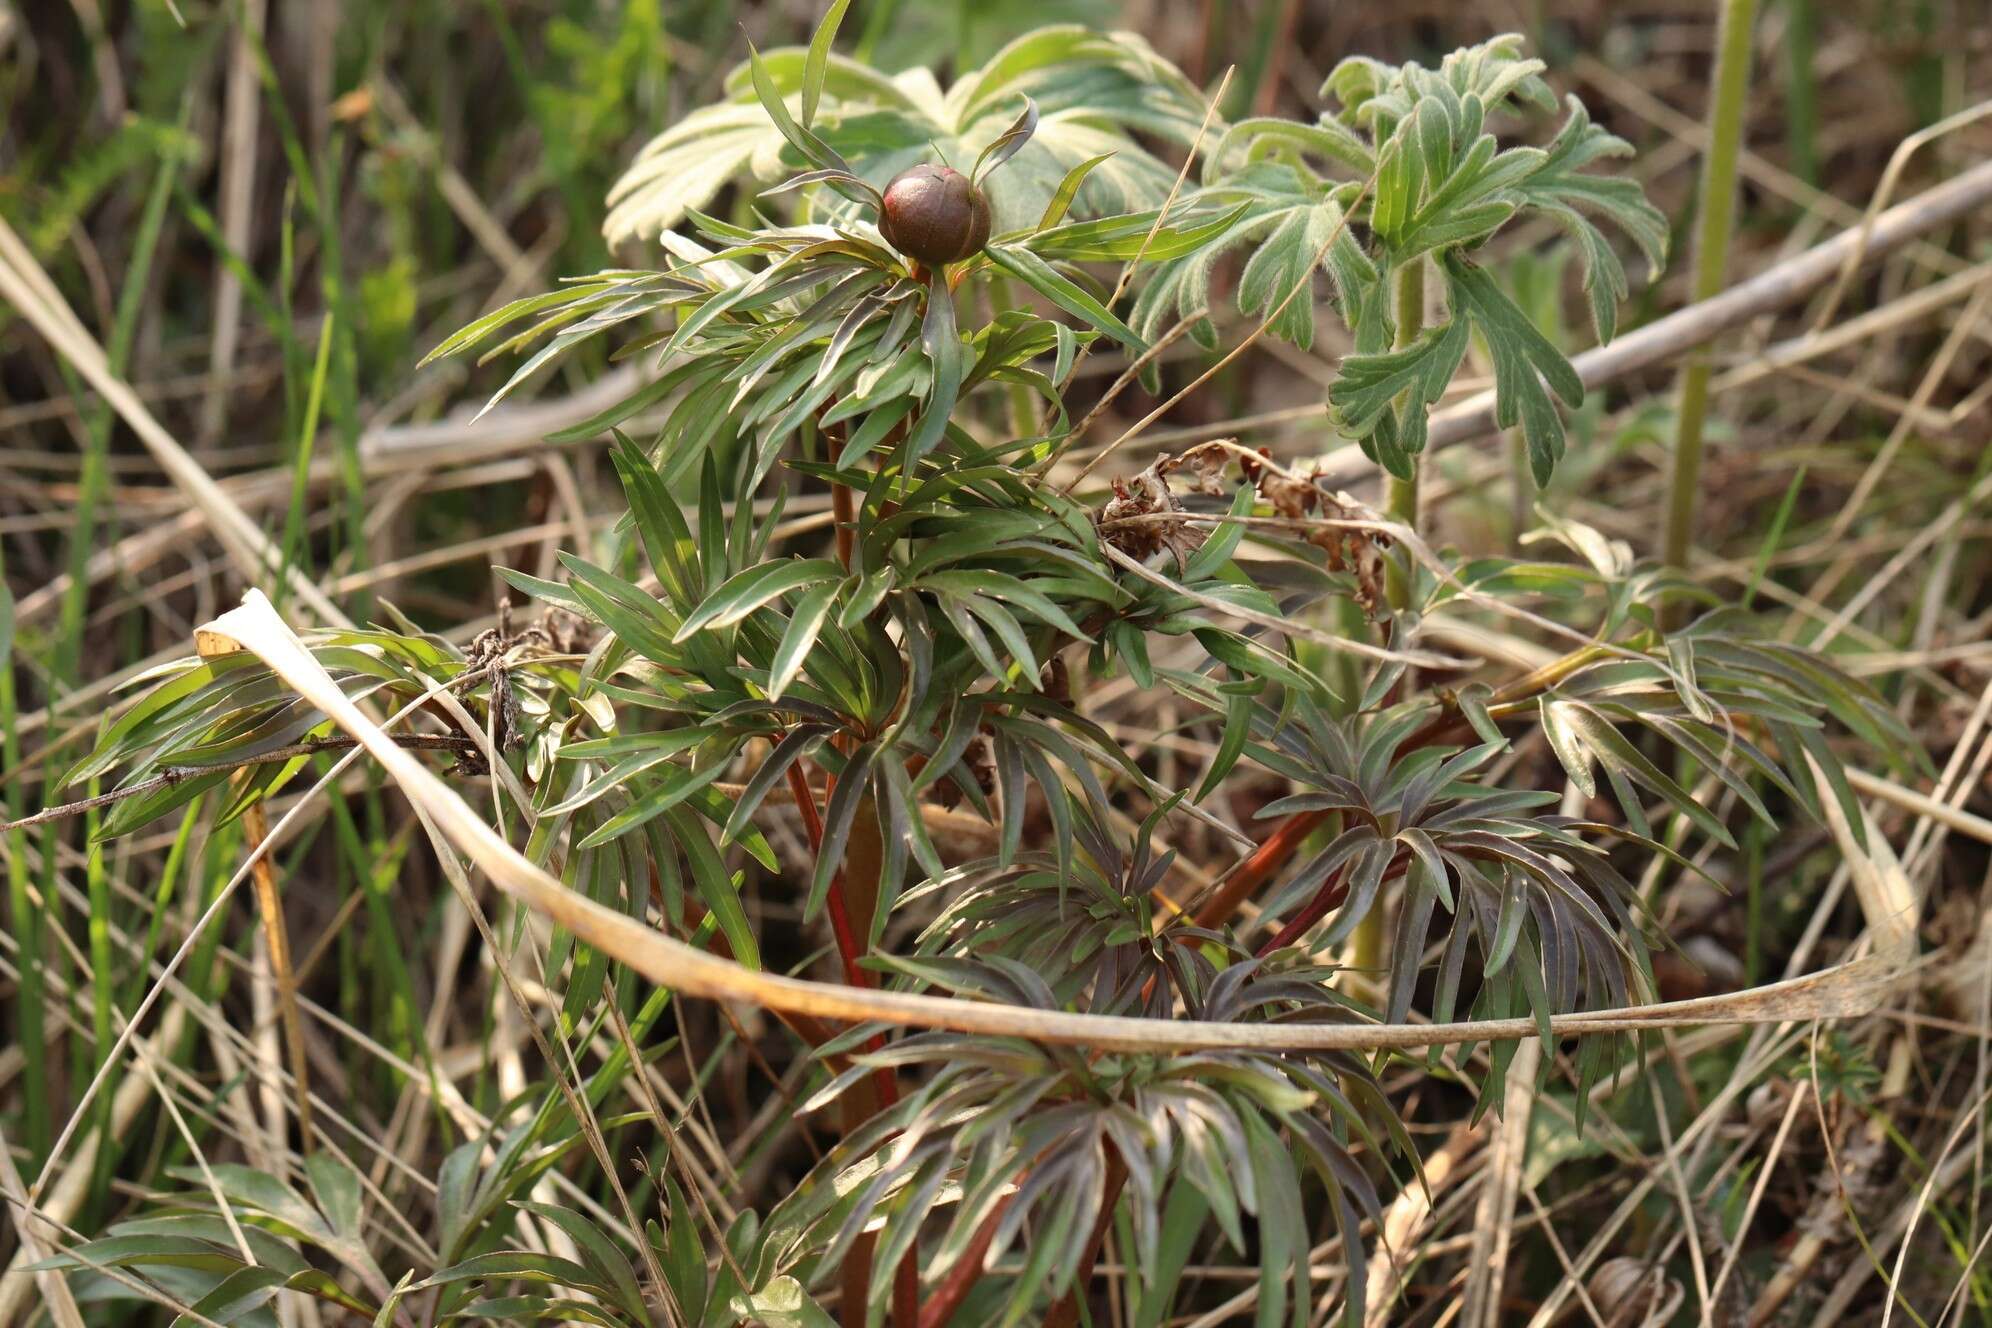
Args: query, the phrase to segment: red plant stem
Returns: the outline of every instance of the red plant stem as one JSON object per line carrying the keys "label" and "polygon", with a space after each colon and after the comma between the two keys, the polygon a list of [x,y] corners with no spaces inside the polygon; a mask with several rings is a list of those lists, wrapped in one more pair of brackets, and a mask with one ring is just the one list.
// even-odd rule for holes
{"label": "red plant stem", "polygon": [[1326,820],[1328,813],[1322,809],[1295,813],[1282,822],[1245,860],[1241,861],[1195,912],[1194,921],[1199,927],[1216,928],[1228,921],[1240,905],[1282,868],[1309,834]]}
{"label": "red plant stem", "polygon": [[1347,896],[1346,869],[1338,870],[1327,879],[1312,899],[1289,919],[1279,930],[1255,951],[1255,957],[1263,958],[1297,941]]}
{"label": "red plant stem", "polygon": [[[844,888],[843,872],[840,867],[834,871],[826,896],[826,907],[839,953],[847,985],[868,989],[874,985],[872,975],[860,965],[866,946],[859,942],[849,914]],[[821,854],[823,842],[823,827],[807,780],[799,760],[788,767],[787,778],[792,795],[800,811],[813,848]],[[890,1069],[881,1069],[876,1073],[881,1108],[890,1106],[897,1102],[896,1077]],[[867,1045],[870,1050],[881,1050],[884,1044],[883,1035],[875,1035]]]}
{"label": "red plant stem", "polygon": [[[1314,897],[1254,953],[1262,958],[1284,947],[1295,943],[1330,911],[1341,904],[1347,893],[1345,871],[1337,871],[1323,885]],[[1386,882],[1404,874],[1409,866],[1409,858],[1399,856],[1388,866],[1382,879]]]}
{"label": "red plant stem", "polygon": [[[1244,901],[1284,866],[1308,835],[1327,818],[1327,811],[1304,811],[1290,815],[1245,859],[1240,861],[1193,913],[1192,920],[1199,928],[1215,929],[1224,925]],[[1148,999],[1158,979],[1151,976],[1142,993],[1143,1002]]]}
{"label": "red plant stem", "polygon": [[823,838],[823,826],[813,796],[799,760],[790,766],[787,772],[787,779],[792,796],[798,808],[813,849],[820,852]]}
{"label": "red plant stem", "polygon": [[[1342,902],[1347,892],[1344,871],[1339,871],[1326,881],[1314,897],[1255,952],[1256,957],[1262,958],[1300,940],[1308,930]],[[1388,866],[1382,879],[1386,882],[1404,874],[1409,865],[1409,858],[1399,857]]]}
{"label": "red plant stem", "polygon": [[842,886],[842,872],[834,873],[826,898],[826,908],[842,961],[847,984],[854,987],[868,988],[874,985],[871,974],[862,968],[860,962],[864,949],[857,937],[850,918]]}
{"label": "red plant stem", "polygon": [[[843,887],[843,874],[840,866],[833,874],[826,898],[826,907],[843,966],[846,984],[862,988],[872,986],[871,975],[860,966],[863,948],[858,942],[849,914]],[[789,787],[800,812],[813,849],[820,855],[823,843],[823,826],[811,791],[799,760],[788,767],[787,776]]]}
{"label": "red plant stem", "polygon": [[840,483],[832,483],[831,488],[835,543],[838,558],[848,571],[852,563],[855,551],[856,515],[855,501],[852,489],[848,486]]}
{"label": "red plant stem", "polygon": [[1127,1178],[1127,1168],[1118,1150],[1110,1142],[1106,1147],[1107,1168],[1101,1207],[1076,1270],[1073,1282],[1065,1295],[1051,1307],[1044,1322],[1044,1328],[1074,1328],[1078,1322],[1080,1301],[1086,1294],[1107,1233],[1111,1226],[1115,1208]]}
{"label": "red plant stem", "polygon": [[971,1237],[961,1256],[919,1309],[916,1328],[944,1328],[982,1274],[985,1256],[1012,1198],[1006,1196],[997,1203]]}
{"label": "red plant stem", "polygon": [[[859,943],[849,914],[841,865],[834,873],[826,897],[826,906],[848,986],[873,987],[872,977],[859,963],[865,948]],[[919,1279],[914,1253],[909,1251],[894,1271],[893,1320],[897,1328],[912,1328],[919,1316]],[[824,827],[799,758],[785,774],[814,851],[822,853]],[[869,1243],[854,1248],[846,1270],[846,1291],[861,1285],[868,1290],[871,1248]],[[880,1111],[898,1102],[896,1074],[889,1068],[880,1068],[871,1076]],[[883,1049],[884,1040],[881,1034],[868,1041],[868,1049],[875,1051]]]}
{"label": "red plant stem", "polygon": [[[849,915],[844,889],[843,873],[840,866],[833,874],[826,896],[826,906],[848,986],[866,988],[874,986],[872,975],[860,965],[865,948],[859,941]],[[813,848],[820,854],[823,843],[823,827],[807,780],[799,760],[787,770],[787,778],[792,795],[800,811]],[[877,1075],[881,1108],[897,1102],[896,1076],[888,1069],[881,1069]],[[873,1051],[883,1049],[883,1035],[875,1035],[867,1045]]]}

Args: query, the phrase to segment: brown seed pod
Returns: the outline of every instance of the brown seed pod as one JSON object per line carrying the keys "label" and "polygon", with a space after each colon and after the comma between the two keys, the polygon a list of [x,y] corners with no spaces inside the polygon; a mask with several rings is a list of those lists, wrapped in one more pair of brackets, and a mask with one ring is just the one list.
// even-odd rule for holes
{"label": "brown seed pod", "polygon": [[988,239],[992,215],[986,198],[966,176],[948,167],[921,164],[898,174],[886,186],[879,229],[886,241],[903,254],[931,267],[961,261],[980,251]]}

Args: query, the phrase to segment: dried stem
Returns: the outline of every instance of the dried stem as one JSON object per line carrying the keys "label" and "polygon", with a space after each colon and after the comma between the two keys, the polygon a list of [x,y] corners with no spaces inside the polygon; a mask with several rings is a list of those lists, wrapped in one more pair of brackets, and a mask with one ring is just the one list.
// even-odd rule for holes
{"label": "dried stem", "polygon": [[251,875],[273,976],[292,1080],[301,1151],[309,1154],[313,1146],[307,1057],[297,993],[297,978],[281,899],[268,852],[258,852],[270,832],[262,806],[259,801],[247,807],[242,818],[249,851],[253,855]]}
{"label": "dried stem", "polygon": [[569,887],[521,854],[438,777],[397,744],[344,694],[260,592],[250,591],[242,605],[208,626],[262,656],[295,690],[357,738],[451,843],[500,888],[639,974],[688,997],[747,1002],[848,1024],[878,1022],[900,1027],[939,1028],[1093,1047],[1102,1051],[1293,1050],[1371,1050],[1550,1036],[1559,1037],[1715,1023],[1769,1022],[1859,1015],[1874,1009],[1909,957],[1918,905],[1899,866],[1869,855],[1832,798],[1824,803],[1837,843],[1856,869],[1853,880],[1864,914],[1880,939],[1870,955],[1795,979],[1722,995],[1550,1016],[1547,1031],[1533,1016],[1430,1024],[1236,1022],[1077,1013],[900,991],[865,990],[753,970],[678,941]]}

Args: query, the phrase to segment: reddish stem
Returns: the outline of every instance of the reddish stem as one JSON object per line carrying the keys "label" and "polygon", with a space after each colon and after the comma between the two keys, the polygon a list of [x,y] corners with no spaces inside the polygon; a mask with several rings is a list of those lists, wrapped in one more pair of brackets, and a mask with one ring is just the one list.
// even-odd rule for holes
{"label": "reddish stem", "polygon": [[1332,909],[1341,903],[1347,894],[1346,870],[1337,870],[1323,884],[1312,899],[1254,952],[1256,957],[1263,958],[1297,941]]}
{"label": "reddish stem", "polygon": [[1199,927],[1216,928],[1227,922],[1241,904],[1282,868],[1309,834],[1325,821],[1328,814],[1324,809],[1294,813],[1282,822],[1249,857],[1241,861],[1195,912],[1194,921]]}
{"label": "reddish stem", "polygon": [[[847,984],[861,989],[874,986],[872,975],[860,965],[866,947],[858,941],[850,916],[845,893],[843,872],[840,867],[834,871],[826,896],[826,906]],[[823,826],[799,759],[786,771],[789,787],[801,814],[813,848],[820,855],[823,845]],[[890,1069],[880,1069],[875,1075],[881,1107],[888,1107],[897,1102],[896,1077]],[[875,1035],[867,1044],[868,1049],[876,1051],[884,1047],[883,1035]]]}
{"label": "reddish stem", "polygon": [[852,563],[855,551],[856,514],[854,494],[850,487],[840,483],[832,483],[831,490],[836,552],[839,560],[848,571]]}
{"label": "reddish stem", "polygon": [[944,1328],[983,1273],[983,1263],[1001,1220],[1011,1201],[1011,1196],[1006,1196],[997,1203],[974,1233],[961,1256],[919,1309],[916,1328]]}
{"label": "reddish stem", "polygon": [[823,838],[823,826],[799,758],[787,771],[787,779],[791,793],[798,807],[813,850],[820,852]]}
{"label": "reddish stem", "polygon": [[826,908],[842,961],[847,985],[866,989],[874,985],[871,974],[862,968],[860,962],[864,949],[857,937],[850,918],[842,884],[842,870],[834,873],[826,898]]}
{"label": "reddish stem", "polygon": [[[859,942],[849,914],[841,865],[833,874],[826,898],[826,906],[848,986],[867,988],[874,985],[871,974],[859,964],[865,948]],[[908,1253],[894,1271],[893,1319],[898,1328],[911,1328],[919,1314],[918,1271],[913,1252]],[[787,780],[814,851],[820,855],[823,847],[823,824],[799,758],[787,770]],[[870,1242],[853,1249],[847,1270],[846,1291],[860,1285],[869,1289]],[[872,1075],[879,1110],[887,1109],[898,1101],[896,1076],[890,1068],[880,1068]],[[884,1048],[883,1035],[876,1035],[866,1044],[874,1052]]]}
{"label": "reddish stem", "polygon": [[[826,906],[848,985],[861,988],[872,986],[871,975],[859,965],[864,949],[859,943],[849,915],[840,867],[833,874],[826,898]],[[823,826],[799,759],[788,767],[787,778],[791,792],[800,811],[813,850],[820,855],[823,845]]]}
{"label": "reddish stem", "polygon": [[1111,1143],[1106,1146],[1107,1166],[1102,1205],[1075,1273],[1074,1281],[1067,1294],[1051,1307],[1044,1322],[1044,1328],[1074,1328],[1078,1322],[1080,1301],[1086,1294],[1119,1198],[1127,1177],[1127,1170],[1119,1152]]}
{"label": "reddish stem", "polygon": [[[1344,871],[1339,870],[1323,884],[1312,899],[1255,952],[1256,957],[1262,958],[1300,940],[1304,934],[1344,900],[1347,890]],[[1390,863],[1382,880],[1387,881],[1403,874],[1410,864],[1408,859],[1400,858]]]}

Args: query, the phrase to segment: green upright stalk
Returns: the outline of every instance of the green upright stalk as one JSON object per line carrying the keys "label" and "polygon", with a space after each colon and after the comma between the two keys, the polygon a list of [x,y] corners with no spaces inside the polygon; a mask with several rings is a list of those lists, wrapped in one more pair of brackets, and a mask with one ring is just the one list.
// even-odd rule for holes
{"label": "green upright stalk", "polygon": [[[1421,255],[1396,270],[1394,281],[1395,344],[1400,349],[1415,341],[1423,330],[1425,298],[1425,260]],[[1373,971],[1382,966],[1385,938],[1385,901],[1380,896],[1358,923],[1352,935],[1352,962],[1358,970]],[[1420,515],[1419,484],[1421,464],[1417,457],[1411,458],[1412,473],[1408,480],[1389,475],[1386,480],[1386,515],[1417,531]],[[1392,607],[1400,610],[1410,604],[1414,563],[1407,549],[1386,564],[1386,595]]]}
{"label": "green upright stalk", "polygon": [[[308,389],[303,421],[294,455],[291,497],[285,520],[281,548],[285,571],[303,564],[305,554],[305,522],[310,505],[308,482],[319,417],[324,395],[337,316],[335,311],[328,311],[321,326],[317,354]],[[277,604],[282,604],[290,583],[288,577],[278,583]]]}
{"label": "green upright stalk", "polygon": [[1518,556],[1523,546],[1523,536],[1529,531],[1535,487],[1525,433],[1518,428],[1510,430],[1508,441],[1508,469],[1510,480],[1510,517],[1509,550]]}
{"label": "green upright stalk", "polygon": [[[1708,116],[1709,142],[1704,162],[1696,230],[1693,302],[1705,301],[1720,293],[1724,285],[1734,222],[1737,169],[1751,56],[1751,38],[1757,0],[1723,0],[1714,92]],[[1678,414],[1663,553],[1668,566],[1684,567],[1695,521],[1710,369],[1706,352],[1695,352],[1684,363],[1678,379]]]}
{"label": "green upright stalk", "polygon": [[1817,43],[1817,19],[1814,0],[1788,0],[1784,43],[1786,58],[1786,93],[1785,102],[1787,137],[1794,173],[1807,184],[1817,186],[1819,182],[1817,137],[1817,79],[1813,68]]}
{"label": "green upright stalk", "polygon": [[[1395,345],[1401,349],[1414,341],[1423,330],[1425,261],[1422,255],[1396,270],[1394,282]],[[1416,530],[1419,523],[1419,458],[1412,457],[1412,475],[1407,479],[1386,475],[1385,511],[1387,516]],[[1386,565],[1386,595],[1393,608],[1402,608],[1408,601],[1410,590],[1410,560],[1407,552],[1402,559],[1393,559]]]}
{"label": "green upright stalk", "polygon": [[[101,817],[93,812],[85,815],[85,842],[92,845],[84,863],[90,910],[87,932],[92,973],[92,1036],[96,1070],[106,1075],[104,1087],[96,1098],[95,1112],[101,1138],[91,1173],[87,1211],[101,1214],[120,1151],[113,1138],[112,1104],[118,1075],[116,1067],[106,1065],[114,1038],[113,1015],[118,974],[110,938],[111,886],[102,844],[95,843]],[[100,789],[97,779],[89,782],[89,793],[94,796]]]}
{"label": "green upright stalk", "polygon": [[[60,605],[60,628],[54,662],[55,686],[66,688],[81,685],[80,666],[91,579],[87,574],[88,561],[100,546],[98,527],[99,508],[109,487],[108,451],[114,415],[108,403],[99,401],[86,415],[86,444],[81,462],[77,503],[68,552],[69,581]],[[120,292],[105,352],[111,373],[122,378],[128,367],[152,274],[152,267],[181,161],[170,154],[157,170],[147,197]]]}
{"label": "green upright stalk", "polygon": [[[17,830],[6,832],[9,921],[17,945],[16,1034],[22,1053],[22,1112],[29,1162],[39,1167],[50,1143],[50,1104],[45,1036],[41,917],[29,878],[26,833]],[[17,719],[16,669],[13,658],[13,599],[6,587],[4,545],[0,545],[0,760],[8,770],[20,770],[22,755]],[[26,780],[15,779],[0,796],[0,815],[17,822],[26,814]],[[56,831],[50,828],[41,837],[41,852],[53,855]]]}
{"label": "green upright stalk", "polygon": [[[1395,346],[1401,350],[1412,342],[1423,332],[1425,261],[1421,256],[1399,268],[1395,275],[1394,288]],[[1386,510],[1389,516],[1416,529],[1419,512],[1419,461],[1413,457],[1413,474],[1408,480],[1393,476],[1387,477]]]}

